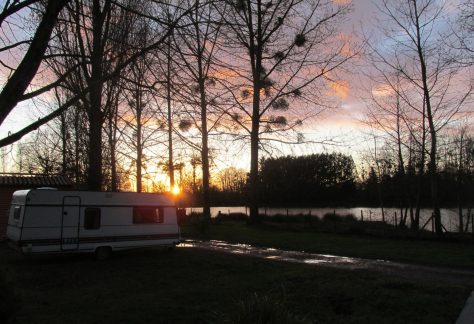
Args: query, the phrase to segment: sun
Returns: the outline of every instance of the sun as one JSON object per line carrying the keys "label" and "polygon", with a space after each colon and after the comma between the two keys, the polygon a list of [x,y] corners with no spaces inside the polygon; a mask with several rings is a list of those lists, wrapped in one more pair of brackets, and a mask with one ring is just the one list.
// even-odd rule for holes
{"label": "sun", "polygon": [[172,187],[172,192],[174,195],[178,195],[180,192],[180,188],[176,185],[174,185],[173,189]]}

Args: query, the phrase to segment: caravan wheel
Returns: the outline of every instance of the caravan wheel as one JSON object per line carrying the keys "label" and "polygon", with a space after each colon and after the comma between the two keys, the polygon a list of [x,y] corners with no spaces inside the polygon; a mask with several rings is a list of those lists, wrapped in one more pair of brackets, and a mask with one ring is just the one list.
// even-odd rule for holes
{"label": "caravan wheel", "polygon": [[111,247],[108,247],[104,246],[102,247],[98,247],[95,252],[95,256],[96,260],[106,260],[110,258],[112,254],[112,250]]}

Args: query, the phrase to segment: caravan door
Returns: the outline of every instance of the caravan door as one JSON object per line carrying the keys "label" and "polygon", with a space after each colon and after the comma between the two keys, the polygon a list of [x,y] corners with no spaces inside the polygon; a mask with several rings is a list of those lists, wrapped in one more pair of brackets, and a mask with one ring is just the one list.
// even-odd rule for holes
{"label": "caravan door", "polygon": [[80,197],[72,196],[65,196],[63,199],[62,213],[61,236],[61,250],[77,250],[79,243],[79,239],[80,209]]}

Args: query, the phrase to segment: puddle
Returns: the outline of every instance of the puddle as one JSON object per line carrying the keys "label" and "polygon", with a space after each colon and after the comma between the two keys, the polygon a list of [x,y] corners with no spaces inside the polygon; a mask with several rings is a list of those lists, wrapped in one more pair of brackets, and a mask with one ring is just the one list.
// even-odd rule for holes
{"label": "puddle", "polygon": [[179,247],[188,248],[200,248],[210,250],[223,251],[234,254],[245,255],[262,258],[296,263],[313,264],[323,264],[335,266],[340,266],[356,268],[367,268],[368,264],[375,262],[385,263],[388,261],[378,260],[370,260],[323,254],[318,254],[303,252],[282,250],[274,248],[258,247],[245,244],[236,244],[213,240],[209,241],[203,241],[187,240],[183,243]]}
{"label": "puddle", "polygon": [[186,240],[177,247],[184,248],[196,248],[215,251],[220,251],[232,254],[250,256],[264,259],[312,265],[354,270],[361,269],[377,271],[405,276],[412,278],[429,279],[440,279],[452,281],[458,283],[469,284],[474,287],[474,270],[464,270],[423,266],[389,261],[377,259],[366,259],[332,255],[311,253],[306,252],[282,250],[274,248],[260,247],[253,246],[246,244],[237,244],[214,240],[206,241],[190,240]]}

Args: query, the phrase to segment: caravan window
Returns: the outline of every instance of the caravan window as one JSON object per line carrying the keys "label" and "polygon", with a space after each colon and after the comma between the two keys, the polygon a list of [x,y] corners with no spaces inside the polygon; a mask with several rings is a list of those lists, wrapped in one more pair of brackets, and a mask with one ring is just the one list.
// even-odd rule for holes
{"label": "caravan window", "polygon": [[133,212],[133,224],[152,223],[163,223],[163,208],[155,207],[134,207]]}
{"label": "caravan window", "polygon": [[86,208],[84,214],[84,229],[96,229],[100,228],[101,218],[101,209],[99,208]]}
{"label": "caravan window", "polygon": [[13,217],[15,220],[19,220],[21,215],[21,206],[15,206],[14,209],[13,213]]}

